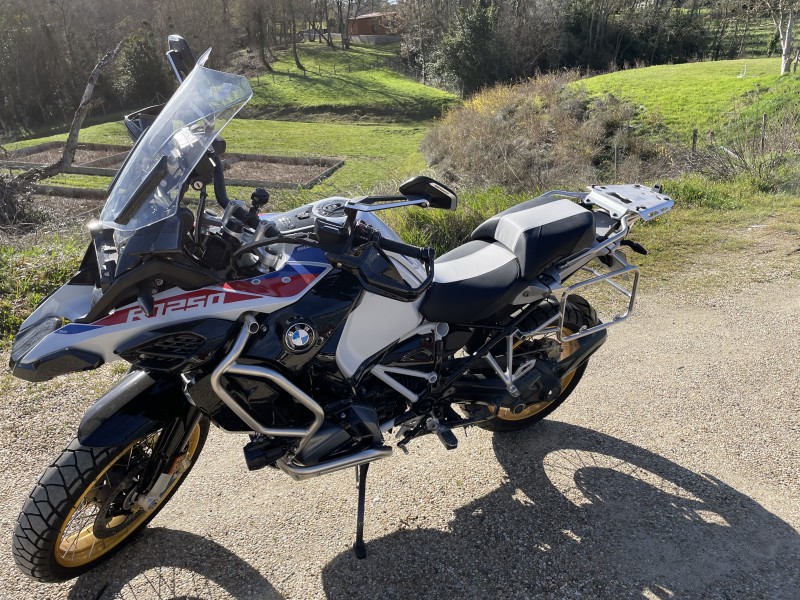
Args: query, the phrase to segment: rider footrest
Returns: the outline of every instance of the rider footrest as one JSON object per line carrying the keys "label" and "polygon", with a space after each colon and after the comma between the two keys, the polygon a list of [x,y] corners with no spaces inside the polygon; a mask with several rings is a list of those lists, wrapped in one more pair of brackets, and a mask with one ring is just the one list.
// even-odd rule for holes
{"label": "rider footrest", "polygon": [[458,445],[458,441],[455,435],[451,429],[441,426],[437,431],[437,436],[447,450],[451,450],[456,449]]}

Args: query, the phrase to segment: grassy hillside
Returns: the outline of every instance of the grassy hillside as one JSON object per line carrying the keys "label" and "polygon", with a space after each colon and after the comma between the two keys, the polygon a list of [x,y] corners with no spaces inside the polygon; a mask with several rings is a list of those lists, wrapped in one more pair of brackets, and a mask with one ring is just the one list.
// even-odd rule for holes
{"label": "grassy hillside", "polygon": [[387,118],[391,121],[429,119],[440,115],[444,109],[459,102],[457,97],[441,90],[420,84],[392,69],[391,64],[397,61],[396,47],[353,47],[350,51],[334,50],[323,44],[308,42],[298,45],[298,54],[306,72],[296,69],[291,52],[282,53],[278,62],[273,64],[274,74],[265,74],[251,79],[254,91],[254,97],[247,109],[250,116],[290,116],[297,118],[310,115],[327,114],[344,115],[350,118]]}
{"label": "grassy hillside", "polygon": [[579,83],[592,94],[611,93],[642,108],[644,117],[660,122],[686,140],[690,138],[693,127],[702,134],[718,129],[741,111],[747,103],[755,99],[773,109],[779,104],[784,105],[800,91],[800,80],[792,76],[782,78],[778,75],[780,58],[762,58],[659,66],[615,72],[586,79]]}

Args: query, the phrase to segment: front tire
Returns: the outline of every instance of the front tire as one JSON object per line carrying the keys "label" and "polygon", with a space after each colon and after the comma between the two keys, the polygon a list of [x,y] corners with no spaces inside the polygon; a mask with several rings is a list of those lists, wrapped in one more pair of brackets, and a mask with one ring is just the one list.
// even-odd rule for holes
{"label": "front tire", "polygon": [[[507,408],[500,408],[496,416],[479,424],[481,428],[496,432],[516,431],[529,427],[545,418],[565,402],[580,381],[588,365],[588,360],[573,371],[565,374],[561,380],[561,392],[555,400],[532,403],[517,415]],[[589,328],[599,324],[596,312],[586,299],[577,295],[571,295],[567,305],[562,333],[566,336],[577,332],[584,328]],[[541,323],[554,314],[556,308],[549,304],[545,304],[531,316],[531,323]],[[573,340],[562,345],[562,351],[559,360],[563,360],[578,348],[579,341]]]}
{"label": "front tire", "polygon": [[44,473],[25,503],[16,525],[12,543],[12,552],[19,569],[28,576],[40,582],[57,582],[77,577],[113,555],[150,522],[169,500],[187,476],[200,454],[209,430],[209,421],[203,418],[191,434],[187,450],[188,465],[153,509],[130,513],[120,509],[121,503],[148,459],[160,431],[124,447],[108,448],[94,448],[83,446],[76,438]]}

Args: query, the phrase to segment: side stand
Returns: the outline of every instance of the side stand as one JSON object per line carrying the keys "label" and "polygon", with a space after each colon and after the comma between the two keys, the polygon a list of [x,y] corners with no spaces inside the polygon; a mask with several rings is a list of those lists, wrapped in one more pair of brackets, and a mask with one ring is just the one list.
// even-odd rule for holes
{"label": "side stand", "polygon": [[363,534],[365,510],[365,505],[366,483],[368,469],[370,463],[365,463],[356,467],[356,474],[358,482],[358,496],[356,540],[353,548],[358,559],[364,559],[367,553],[363,539]]}

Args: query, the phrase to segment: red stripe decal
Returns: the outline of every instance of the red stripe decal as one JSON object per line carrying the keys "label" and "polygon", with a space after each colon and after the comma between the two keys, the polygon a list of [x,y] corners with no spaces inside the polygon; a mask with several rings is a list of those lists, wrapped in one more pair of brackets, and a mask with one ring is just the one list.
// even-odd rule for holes
{"label": "red stripe decal", "polygon": [[300,274],[297,273],[290,276],[274,277],[258,279],[233,281],[226,283],[223,287],[227,290],[231,290],[256,294],[263,296],[274,297],[289,297],[297,295],[305,289],[316,280],[319,274],[306,273]]}
{"label": "red stripe decal", "polygon": [[143,309],[137,305],[124,309],[119,310],[108,316],[95,322],[93,324],[105,326],[138,321],[148,318],[154,318],[172,314],[207,308],[212,306],[256,299],[260,296],[234,291],[223,291],[216,289],[202,289],[158,300],[154,304],[154,309],[151,317],[147,317]]}

